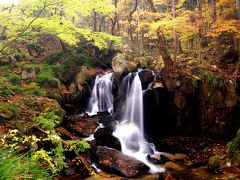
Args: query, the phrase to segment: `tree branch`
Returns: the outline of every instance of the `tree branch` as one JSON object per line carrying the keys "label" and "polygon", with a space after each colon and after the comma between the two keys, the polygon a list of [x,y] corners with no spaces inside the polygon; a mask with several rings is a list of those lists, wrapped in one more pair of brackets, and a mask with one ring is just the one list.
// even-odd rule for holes
{"label": "tree branch", "polygon": [[16,36],[16,38],[15,38],[9,42],[4,45],[0,50],[0,53],[2,53],[4,49],[10,45],[11,43],[15,41],[23,35],[30,27],[34,22],[35,21],[36,21],[47,7],[58,4],[64,1],[53,2],[55,3],[46,4],[46,0],[42,3],[44,4],[42,8],[38,13],[35,18],[32,19],[32,21],[30,21],[30,23],[23,29],[21,33]]}

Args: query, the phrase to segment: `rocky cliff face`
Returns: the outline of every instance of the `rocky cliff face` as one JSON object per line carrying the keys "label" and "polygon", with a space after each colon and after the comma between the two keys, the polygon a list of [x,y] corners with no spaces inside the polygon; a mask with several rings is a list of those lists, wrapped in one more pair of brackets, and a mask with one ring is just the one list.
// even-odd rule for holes
{"label": "rocky cliff face", "polygon": [[156,140],[162,135],[185,135],[219,137],[228,137],[234,134],[237,130],[236,126],[238,122],[239,113],[237,87],[235,83],[231,81],[226,82],[220,86],[215,86],[210,82],[198,79],[195,83],[191,77],[178,75],[173,77],[165,76],[158,77],[159,80],[153,84],[153,88],[147,91],[144,96],[145,118],[145,125],[148,138]]}

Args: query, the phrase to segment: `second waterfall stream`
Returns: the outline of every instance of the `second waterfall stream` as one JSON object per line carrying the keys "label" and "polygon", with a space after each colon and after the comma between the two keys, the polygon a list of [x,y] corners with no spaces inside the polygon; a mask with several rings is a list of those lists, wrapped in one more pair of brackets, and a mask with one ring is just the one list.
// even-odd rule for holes
{"label": "second waterfall stream", "polygon": [[[125,97],[123,105],[121,111],[120,121],[117,125],[113,135],[117,137],[120,141],[123,153],[132,157],[134,157],[149,166],[152,173],[156,173],[164,171],[164,168],[152,164],[146,160],[147,154],[160,153],[155,151],[155,148],[153,144],[146,141],[144,137],[144,122],[143,93],[142,86],[140,78],[137,71],[134,73],[130,73],[126,76],[124,78],[122,82],[125,89]],[[113,100],[112,89],[113,77],[112,73],[105,73],[105,74],[97,76],[95,81],[90,100],[88,106],[88,114],[93,115],[102,111],[109,111],[110,115],[114,112],[113,107]]]}

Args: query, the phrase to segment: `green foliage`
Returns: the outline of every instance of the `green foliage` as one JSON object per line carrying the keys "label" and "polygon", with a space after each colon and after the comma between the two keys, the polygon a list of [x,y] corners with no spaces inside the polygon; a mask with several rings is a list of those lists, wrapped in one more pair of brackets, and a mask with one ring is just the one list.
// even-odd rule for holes
{"label": "green foliage", "polygon": [[[192,73],[197,75],[201,77],[198,77],[202,80],[204,80],[211,84],[213,87],[217,88],[221,88],[224,84],[223,80],[217,75],[216,75],[211,72],[206,70],[202,70],[198,68],[195,68],[192,72]],[[195,78],[193,78],[193,83],[195,83],[194,81],[198,80]]]}
{"label": "green foliage", "polygon": [[12,74],[10,78],[10,82],[11,80],[12,84],[17,85],[19,85],[21,81],[21,76],[20,76],[16,74]]}
{"label": "green foliage", "polygon": [[58,124],[60,119],[59,118],[53,111],[49,110],[44,110],[46,111],[41,112],[39,115],[34,118],[34,119],[40,126],[41,127],[44,129],[49,130],[53,130],[56,125]]}
{"label": "green foliage", "polygon": [[16,114],[16,115],[20,113],[20,112],[16,105],[14,104],[13,104],[6,102],[0,102],[0,110],[6,110],[10,111],[15,114]]}
{"label": "green foliage", "polygon": [[5,85],[1,87],[0,88],[0,96],[5,96],[3,97],[9,96],[12,92],[12,90],[9,86]]}
{"label": "green foliage", "polygon": [[[80,39],[78,38],[80,34],[86,38],[91,39],[94,44],[100,48],[107,46],[106,40],[116,39],[116,37],[109,35],[105,33],[97,32],[93,32],[87,28],[82,28],[81,23],[84,23],[82,18],[91,15],[92,11],[94,10],[99,14],[111,15],[115,7],[112,5],[110,0],[94,0],[90,1],[80,0],[75,0],[59,1],[51,0],[41,1],[37,3],[33,0],[21,0],[18,6],[12,6],[10,14],[8,8],[3,8],[0,15],[1,23],[1,27],[7,27],[6,38],[0,42],[0,51],[1,48],[10,44],[10,42],[14,42],[18,41],[21,42],[26,41],[30,43],[36,41],[38,36],[44,34],[54,34],[60,38],[61,40],[70,45],[76,45]],[[74,16],[74,21],[72,20]]]}
{"label": "green foliage", "polygon": [[65,145],[64,148],[66,151],[72,151],[76,153],[77,154],[81,153],[79,152],[84,152],[89,149],[90,149],[90,146],[86,141],[82,140],[70,140],[72,141],[68,141],[63,145]]}
{"label": "green foliage", "polygon": [[227,150],[229,154],[233,159],[233,160],[239,164],[240,156],[240,128],[237,133],[236,137],[227,144]]}
{"label": "green foliage", "polygon": [[2,69],[3,73],[3,77],[9,77],[11,73],[9,65],[5,65],[7,66],[3,66]]}
{"label": "green foliage", "polygon": [[17,154],[11,151],[11,149],[0,149],[0,179],[51,179],[47,169],[41,166],[42,165],[38,162],[36,163],[30,160],[28,154],[20,155]]}
{"label": "green foliage", "polygon": [[44,67],[44,68],[43,72],[39,75],[37,76],[37,80],[38,84],[42,87],[54,88],[58,88],[59,86],[59,80],[54,77],[52,71],[51,67],[50,66],[46,64]]}
{"label": "green foliage", "polygon": [[68,51],[53,54],[46,58],[45,62],[48,63],[56,77],[62,82],[65,83],[69,83],[73,82],[77,72],[77,68],[76,67],[84,65],[90,65],[93,63],[93,59],[94,59],[89,53],[83,52],[85,51],[80,48],[72,49],[66,50]]}
{"label": "green foliage", "polygon": [[193,90],[194,92],[198,87],[198,83],[199,79],[195,78],[192,78],[192,82]]}
{"label": "green foliage", "polygon": [[221,167],[221,162],[222,164],[220,157],[218,156],[213,156],[209,158],[208,164],[208,168],[210,171],[214,171],[214,172],[218,173]]}
{"label": "green foliage", "polygon": [[34,135],[24,135],[17,129],[10,129],[9,131],[3,139],[3,146],[7,148],[11,148],[13,150],[17,151],[25,144],[31,144],[31,150],[36,150],[37,148],[37,142],[38,142],[41,140]]}
{"label": "green foliage", "polygon": [[201,79],[205,80],[210,83],[212,83],[210,84],[214,87],[222,87],[224,83],[223,84],[223,80],[216,75],[213,74],[208,71],[203,71]]}

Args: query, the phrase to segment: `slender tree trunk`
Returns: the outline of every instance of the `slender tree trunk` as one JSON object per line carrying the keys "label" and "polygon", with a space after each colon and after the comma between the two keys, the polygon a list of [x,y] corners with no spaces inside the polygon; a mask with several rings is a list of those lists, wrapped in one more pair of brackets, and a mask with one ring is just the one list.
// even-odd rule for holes
{"label": "slender tree trunk", "polygon": [[240,0],[236,0],[236,5],[238,14],[238,18],[240,21]]}
{"label": "slender tree trunk", "polygon": [[4,26],[0,36],[0,40],[4,40],[5,39],[4,35],[5,37],[6,27],[7,26]]}
{"label": "slender tree trunk", "polygon": [[158,29],[157,35],[158,37],[157,42],[160,54],[161,54],[165,67],[169,67],[174,65],[174,63],[169,54],[167,48],[167,44],[165,38],[163,34],[163,32],[162,32],[159,30]]}
{"label": "slender tree trunk", "polygon": [[[112,25],[111,30],[111,34],[114,35],[115,35],[115,27],[117,23],[118,25],[118,15],[116,11],[113,18],[110,18]],[[114,43],[115,42],[111,40],[107,49],[105,53],[106,54],[108,54]],[[118,0],[114,0],[114,5],[117,10]]]}
{"label": "slender tree trunk", "polygon": [[132,18],[133,14],[137,9],[138,4],[138,0],[135,0],[135,1],[134,5],[129,14],[128,23],[129,21],[129,27],[128,31],[130,38],[130,39],[133,44],[133,31],[131,21],[132,23]]}
{"label": "slender tree trunk", "polygon": [[[202,0],[198,0],[197,3],[198,7],[198,11],[200,18],[201,21],[202,19]],[[200,27],[198,31],[199,33],[199,38],[200,46],[202,46],[202,27]]]}
{"label": "slender tree trunk", "polygon": [[211,16],[211,20],[213,24],[216,20],[217,18],[217,13],[216,4],[216,0],[211,0],[211,10],[212,8]]}
{"label": "slender tree trunk", "polygon": [[103,16],[100,23],[99,27],[98,31],[99,29],[99,32],[102,32],[102,26],[104,25],[105,21],[105,16]]}
{"label": "slender tree trunk", "polygon": [[[238,14],[238,22],[239,20],[238,24],[240,27],[240,0],[236,0],[236,6]],[[238,39],[237,38],[238,44],[238,52],[240,58],[240,40]]]}
{"label": "slender tree trunk", "polygon": [[[164,34],[161,30],[160,28],[155,32],[157,33],[157,37],[158,37],[156,41],[157,45],[159,49],[160,54],[162,57],[165,67],[168,67],[173,66],[173,61],[170,56],[167,48],[167,45]],[[157,9],[156,9],[152,0],[147,0],[147,1],[152,12],[157,13]],[[157,21],[156,19],[155,21]]]}
{"label": "slender tree trunk", "polygon": [[[178,39],[176,30],[174,28],[174,52],[173,61],[175,66],[176,62],[176,58],[177,56],[176,57],[177,51],[177,43]],[[175,0],[171,0],[172,10],[173,18],[176,18],[176,13],[175,4]]]}
{"label": "slender tree trunk", "polygon": [[93,29],[96,33],[97,29],[97,14],[95,10],[93,12]]}

